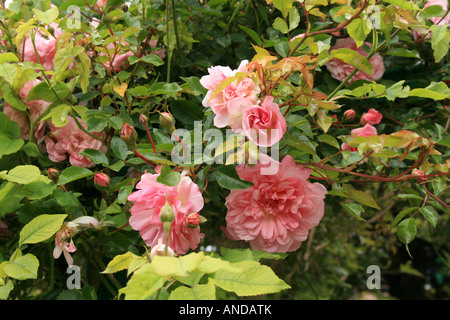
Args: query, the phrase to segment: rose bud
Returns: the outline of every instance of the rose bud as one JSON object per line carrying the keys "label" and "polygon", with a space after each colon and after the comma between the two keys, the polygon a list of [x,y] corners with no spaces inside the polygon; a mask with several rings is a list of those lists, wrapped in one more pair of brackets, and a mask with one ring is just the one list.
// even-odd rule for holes
{"label": "rose bud", "polygon": [[137,134],[133,126],[130,125],[126,123],[122,126],[120,133],[120,137],[127,145],[129,149],[134,150],[136,147]]}
{"label": "rose bud", "polygon": [[161,114],[160,112],[160,116],[159,120],[162,127],[170,134],[172,134],[173,131],[175,131],[174,122],[174,120],[171,114],[167,112],[162,112]]}
{"label": "rose bud", "polygon": [[139,121],[143,126],[146,126],[148,122],[148,117],[143,114],[140,114]]}
{"label": "rose bud", "polygon": [[366,114],[365,112],[361,118],[361,124],[365,125],[366,124],[375,125],[380,123],[383,117],[381,113],[378,111],[374,109],[370,109]]}
{"label": "rose bud", "polygon": [[59,171],[53,168],[49,168],[51,169],[48,169],[47,174],[50,179],[55,182],[58,180],[59,176]]}
{"label": "rose bud", "polygon": [[193,228],[197,228],[199,225],[201,221],[200,216],[198,213],[194,212],[195,213],[188,214],[185,218],[185,225],[188,227]]}
{"label": "rose bud", "polygon": [[103,187],[107,187],[109,186],[110,180],[109,176],[103,173],[96,173],[94,177],[94,183],[98,186]]}
{"label": "rose bud", "polygon": [[129,9],[127,4],[125,3],[121,5],[121,9],[123,12],[127,12],[128,10]]}
{"label": "rose bud", "polygon": [[344,112],[344,119],[347,120],[353,120],[355,117],[356,113],[353,109],[349,109]]}
{"label": "rose bud", "polygon": [[167,199],[166,202],[162,208],[160,209],[160,213],[159,215],[161,222],[166,223],[166,222],[171,223],[174,219],[174,211],[172,207],[169,203]]}
{"label": "rose bud", "polygon": [[426,176],[421,170],[417,169],[413,169],[412,173],[410,174],[417,177],[418,177],[420,181],[427,181]]}

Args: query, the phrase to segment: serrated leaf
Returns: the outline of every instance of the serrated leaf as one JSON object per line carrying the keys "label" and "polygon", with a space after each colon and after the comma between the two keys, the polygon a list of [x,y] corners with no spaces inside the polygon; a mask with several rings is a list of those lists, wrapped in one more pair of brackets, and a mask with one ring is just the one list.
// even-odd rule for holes
{"label": "serrated leaf", "polygon": [[212,279],[213,283],[226,291],[234,292],[239,296],[250,296],[274,293],[291,288],[285,282],[276,276],[272,269],[257,262],[253,261],[244,261],[233,264],[233,266],[244,270],[241,272],[235,273],[222,269],[217,271]]}
{"label": "serrated leaf", "polygon": [[32,243],[32,244],[44,241],[51,237],[59,230],[67,216],[66,214],[43,214],[38,216],[25,225],[21,231],[19,235],[19,245],[25,244]]}
{"label": "serrated leaf", "polygon": [[105,166],[107,166],[109,165],[109,161],[105,154],[100,151],[96,149],[85,148],[82,152],[78,153],[90,159],[93,163],[97,164],[101,164]]}
{"label": "serrated leaf", "polygon": [[0,178],[4,179],[8,181],[17,183],[22,184],[27,184],[36,181],[40,178],[41,174],[39,168],[33,165],[20,165],[10,170],[6,174],[6,171],[0,172]]}
{"label": "serrated leaf", "polygon": [[82,167],[74,166],[70,166],[62,171],[59,178],[58,183],[58,185],[62,185],[90,176],[95,174],[90,170],[86,168]]}
{"label": "serrated leaf", "polygon": [[39,264],[39,260],[34,255],[30,253],[16,258],[12,262],[8,262],[3,269],[6,274],[10,277],[19,280],[33,279],[37,279],[37,275]]}
{"label": "serrated leaf", "polygon": [[126,287],[120,292],[125,292],[125,300],[143,300],[149,297],[160,288],[164,285],[165,279],[154,272],[151,264],[149,263],[144,265],[139,269],[135,272],[128,282]]}
{"label": "serrated leaf", "polygon": [[231,166],[223,166],[216,171],[215,174],[216,180],[220,186],[224,188],[231,189],[245,189],[254,186],[252,182],[241,179],[237,173],[235,167],[230,165]]}
{"label": "serrated leaf", "polygon": [[115,256],[108,264],[105,269],[102,273],[114,273],[118,272],[122,270],[128,269],[129,266],[132,260],[137,256],[135,255],[131,252],[127,252],[127,253],[120,255]]}
{"label": "serrated leaf", "polygon": [[169,300],[216,300],[215,287],[211,280],[206,284],[196,284],[191,288],[184,286],[179,287],[172,291],[168,299]]}

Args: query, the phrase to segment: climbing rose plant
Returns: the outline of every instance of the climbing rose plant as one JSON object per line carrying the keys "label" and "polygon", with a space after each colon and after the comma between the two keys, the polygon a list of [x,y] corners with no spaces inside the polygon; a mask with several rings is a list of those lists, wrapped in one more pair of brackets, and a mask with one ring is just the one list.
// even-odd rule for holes
{"label": "climbing rose plant", "polygon": [[[349,286],[348,273],[364,273],[368,264],[387,264],[383,259],[401,250],[411,259],[415,253],[412,247],[419,237],[431,242],[448,273],[448,242],[441,239],[448,227],[449,119],[449,9],[447,1],[366,0],[362,1],[330,0],[175,1],[15,0],[0,5],[0,299],[224,299],[249,296],[337,298],[331,294]],[[79,270],[79,286],[70,286],[66,271]]]}

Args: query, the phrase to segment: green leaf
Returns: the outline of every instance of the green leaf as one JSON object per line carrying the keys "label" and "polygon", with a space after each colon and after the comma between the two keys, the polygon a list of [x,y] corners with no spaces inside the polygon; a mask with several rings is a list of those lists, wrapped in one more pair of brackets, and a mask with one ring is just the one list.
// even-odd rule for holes
{"label": "green leaf", "polygon": [[426,205],[428,206],[421,207],[419,210],[426,219],[430,222],[433,227],[437,227],[436,226],[439,216],[434,207],[430,206]]}
{"label": "green leaf", "polygon": [[363,44],[371,30],[368,26],[366,21],[359,18],[357,18],[348,24],[347,28],[348,34],[349,32],[350,37],[354,39],[356,44],[358,48]]}
{"label": "green leaf", "polygon": [[179,182],[181,177],[181,173],[179,172],[173,171],[170,166],[165,165],[162,168],[159,176],[158,176],[156,181],[163,184],[170,186],[176,186]]}
{"label": "green leaf", "polygon": [[37,275],[39,264],[39,260],[34,255],[29,253],[29,254],[15,258],[14,261],[7,263],[4,267],[4,272],[10,277],[19,280],[33,279],[37,279]]}
{"label": "green leaf", "polygon": [[70,90],[64,82],[58,81],[50,87],[47,82],[43,81],[31,89],[26,99],[28,101],[38,100],[42,100],[50,102],[54,102],[65,99],[70,93]]}
{"label": "green leaf", "polygon": [[201,108],[195,103],[191,101],[187,100],[170,100],[170,109],[174,117],[183,124],[186,129],[191,130],[194,125],[194,121],[203,121],[203,113]]}
{"label": "green leaf", "polygon": [[58,7],[55,6],[50,9],[44,12],[34,8],[33,11],[35,15],[39,20],[45,24],[51,24],[54,20],[58,18],[59,14],[59,12]]}
{"label": "green leaf", "polygon": [[26,111],[27,107],[18,94],[13,90],[8,82],[4,81],[3,80],[1,84],[0,82],[1,95],[2,94],[4,100],[14,109],[18,111]]}
{"label": "green leaf", "polygon": [[409,94],[410,98],[412,96],[424,98],[429,98],[434,100],[438,100],[449,99],[450,97],[450,90],[446,84],[445,82],[432,82],[430,85],[425,88],[417,88],[410,91]]}
{"label": "green leaf", "polygon": [[361,217],[361,213],[364,212],[364,208],[360,205],[355,203],[341,203],[342,207],[343,207],[358,220],[360,221],[364,221],[366,220]]}
{"label": "green leaf", "polygon": [[166,279],[154,273],[151,263],[147,263],[135,272],[128,282],[126,288],[124,288],[125,296],[125,300],[143,300],[149,297],[160,288],[164,285],[165,280]]}
{"label": "green leaf", "polygon": [[114,136],[111,141],[111,149],[116,156],[120,159],[122,160],[126,160],[128,155],[128,149],[126,144],[123,140],[116,136]]}
{"label": "green leaf", "polygon": [[223,166],[218,169],[215,173],[216,180],[219,185],[224,188],[229,189],[245,189],[253,186],[254,185],[251,181],[242,180],[237,173],[235,167],[230,165],[231,166]]}
{"label": "green leaf", "polygon": [[53,124],[57,127],[62,127],[68,124],[68,115],[72,109],[72,107],[68,105],[64,104],[58,106],[51,109],[51,111],[41,120],[45,120],[51,118],[52,124]]}
{"label": "green leaf", "polygon": [[409,1],[405,0],[382,0],[387,3],[392,4],[401,8],[409,10],[419,10],[420,8],[415,4]]}
{"label": "green leaf", "polygon": [[7,52],[5,53],[1,53],[0,56],[0,64],[12,62],[18,62],[19,60],[17,56],[13,53],[11,52]]}
{"label": "green leaf", "polygon": [[342,49],[332,50],[331,53],[331,57],[333,57],[343,61],[344,62],[351,65],[357,69],[369,75],[373,74],[373,67],[367,58],[361,55],[355,51],[347,48],[340,48]]}
{"label": "green leaf", "polygon": [[164,61],[158,56],[154,54],[150,54],[140,58],[140,60],[144,61],[144,62],[152,64],[156,66],[160,66],[164,64]]}
{"label": "green leaf", "polygon": [[106,268],[102,273],[114,273],[118,272],[122,270],[128,269],[129,266],[132,260],[137,256],[135,255],[131,252],[127,252],[127,253],[120,255],[115,256],[108,264]]}
{"label": "green leaf", "polygon": [[40,178],[41,174],[39,168],[33,165],[19,165],[12,169],[7,173],[4,171],[0,173],[0,178],[4,179],[11,182],[15,182],[21,184],[27,184],[31,182],[36,181]]}
{"label": "green leaf", "polygon": [[41,199],[50,195],[51,195],[57,186],[53,183],[47,183],[43,181],[34,181],[24,186],[23,190],[22,191],[22,196],[27,198],[31,200],[40,199]]}
{"label": "green leaf", "polygon": [[291,288],[285,282],[276,276],[272,269],[257,262],[253,261],[244,261],[235,263],[232,265],[243,270],[242,272],[232,272],[222,269],[218,270],[213,276],[212,280],[215,285],[227,291],[234,292],[239,296],[250,296],[274,293]]}
{"label": "green leaf", "polygon": [[151,263],[153,269],[156,274],[162,277],[178,276],[182,277],[187,276],[189,272],[195,270],[202,260],[202,254],[195,253],[191,253],[180,257],[154,256]]}
{"label": "green leaf", "polygon": [[443,26],[435,25],[431,25],[430,29],[432,33],[431,41],[431,45],[434,52],[434,57],[436,62],[440,62],[446,55],[449,49],[450,39],[450,32],[448,29],[448,25],[441,25]]}
{"label": "green leaf", "polygon": [[283,17],[285,17],[286,18],[288,14],[292,7],[292,0],[273,0],[272,2],[276,8],[282,12]]}
{"label": "green leaf", "polygon": [[253,30],[249,28],[242,25],[239,25],[239,28],[248,34],[259,47],[260,45],[261,47],[262,41],[259,35]]}
{"label": "green leaf", "polygon": [[381,209],[371,195],[363,191],[359,191],[354,189],[351,187],[347,187],[346,192],[347,195],[352,199],[362,204],[376,209],[381,210]]}
{"label": "green leaf", "polygon": [[84,156],[90,159],[93,163],[97,164],[101,164],[105,166],[107,166],[109,165],[109,161],[105,154],[100,151],[96,149],[92,149],[88,148],[86,149],[85,149],[81,152],[79,154]]}
{"label": "green leaf", "polygon": [[415,206],[413,207],[409,207],[402,210],[398,213],[394,219],[391,224],[391,228],[394,228],[405,216],[414,211],[419,209],[420,208]]}
{"label": "green leaf", "polygon": [[279,17],[277,17],[274,22],[273,25],[273,27],[281,32],[281,33],[286,34],[289,30],[288,26],[286,22],[286,21]]}
{"label": "green leaf", "polygon": [[206,284],[197,284],[190,288],[185,286],[181,286],[172,291],[168,299],[169,300],[216,300],[215,287],[212,281],[210,281]]}
{"label": "green leaf", "polygon": [[410,243],[414,240],[417,231],[415,223],[414,218],[407,218],[399,223],[397,229],[397,233],[400,241],[406,245]]}
{"label": "green leaf", "polygon": [[297,28],[300,22],[300,16],[297,9],[294,7],[293,6],[289,13],[289,31],[293,30],[293,29]]}
{"label": "green leaf", "polygon": [[70,166],[62,171],[59,178],[58,183],[58,185],[63,185],[73,181],[81,179],[95,174],[90,170],[86,168],[82,167],[74,166]]}
{"label": "green leaf", "polygon": [[5,285],[0,285],[0,300],[6,300],[8,297],[10,292],[14,289],[14,285],[12,281],[13,280],[8,280]]}
{"label": "green leaf", "polygon": [[44,241],[48,239],[52,236],[59,230],[63,223],[67,215],[63,214],[43,214],[38,216],[25,225],[21,231],[19,235],[19,244],[36,243]]}

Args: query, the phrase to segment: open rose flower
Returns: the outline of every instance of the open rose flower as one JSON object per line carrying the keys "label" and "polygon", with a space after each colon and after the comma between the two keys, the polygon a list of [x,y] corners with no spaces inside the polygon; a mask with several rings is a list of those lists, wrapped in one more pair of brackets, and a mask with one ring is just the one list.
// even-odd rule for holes
{"label": "open rose flower", "polygon": [[53,35],[48,35],[40,30],[36,34],[34,39],[36,50],[34,49],[31,37],[29,35],[26,39],[23,46],[20,46],[19,50],[22,54],[23,51],[23,57],[24,61],[31,61],[36,63],[40,62],[45,70],[52,70],[54,65],[55,47],[56,42],[56,38],[62,34],[63,32],[55,22],[50,25],[53,29]]}
{"label": "open rose flower", "polygon": [[[371,76],[361,71],[356,72],[356,74],[347,82],[350,83],[359,80],[378,81],[383,75],[385,70],[384,66],[383,59],[379,54],[374,54],[369,60],[373,67],[373,72]],[[326,66],[332,77],[340,81],[342,81],[348,77],[355,69],[352,65],[345,63],[341,60],[333,58],[326,64]],[[355,41],[351,38],[344,38],[342,39],[338,39],[333,47],[330,48],[330,50],[334,50],[343,48],[347,48],[351,49],[355,51],[359,54],[363,56],[367,57],[368,54],[363,50],[363,46],[357,47]],[[371,46],[370,42],[365,45]]]}
{"label": "open rose flower", "polygon": [[200,79],[200,82],[208,91],[204,98],[202,103],[204,107],[210,107],[215,114],[214,125],[220,128],[230,125],[230,112],[228,108],[231,102],[236,99],[241,99],[243,98],[249,101],[253,104],[257,104],[257,95],[259,92],[259,87],[255,84],[251,78],[247,77],[237,83],[232,83],[223,89],[220,93],[213,97],[213,94],[218,85],[225,79],[233,76],[238,72],[245,72],[249,61],[243,60],[237,70],[232,70],[228,67],[218,66],[208,68],[209,74],[204,76]]}
{"label": "open rose flower", "polygon": [[168,203],[173,210],[174,215],[174,219],[171,223],[168,246],[177,254],[184,254],[190,249],[196,249],[204,235],[200,232],[200,228],[191,228],[185,225],[185,217],[191,213],[198,212],[203,208],[204,203],[202,195],[197,185],[187,176],[183,173],[179,183],[175,186],[168,186],[156,181],[159,174],[147,173],[141,176],[141,181],[135,186],[138,190],[129,195],[128,200],[134,203],[130,210],[131,214],[129,221],[131,227],[139,232],[147,246],[154,248],[160,243],[159,241],[165,239],[165,232],[160,216],[161,209]]}
{"label": "open rose flower", "polygon": [[[99,150],[105,154],[107,150],[106,145],[101,141],[89,135],[78,127],[74,119],[70,116],[68,116],[68,124],[59,128],[50,123],[51,134],[45,138],[46,148],[49,155],[49,159],[53,162],[60,162],[66,160],[68,156],[71,165],[89,168],[96,165],[88,158],[79,154],[87,148]],[[105,133],[91,133],[103,139],[105,137]],[[80,119],[79,120],[80,124],[85,128],[88,126]]]}
{"label": "open rose flower", "polygon": [[[367,137],[367,138],[373,135],[377,135],[377,129],[371,125],[367,123],[364,127],[362,127],[351,130],[351,136],[354,137],[362,137],[360,136]],[[357,148],[349,146],[348,144],[344,143],[340,146],[343,151],[351,150],[352,152],[357,151]]]}
{"label": "open rose flower", "polygon": [[376,110],[371,108],[368,112],[363,114],[361,118],[361,124],[365,125],[366,124],[375,125],[380,123],[383,117],[383,116],[380,112]]}
{"label": "open rose flower", "polygon": [[88,216],[84,216],[63,224],[61,228],[57,233],[55,237],[55,247],[53,253],[53,257],[57,259],[63,254],[69,266],[73,266],[73,259],[71,254],[77,250],[72,239],[79,231],[82,227],[83,228],[97,227],[99,223],[97,219],[93,217]]}
{"label": "open rose flower", "polygon": [[252,249],[270,252],[289,252],[297,250],[303,241],[307,239],[308,231],[313,227],[318,225],[324,214],[324,197],[327,192],[325,187],[319,183],[311,183],[307,181],[310,175],[310,170],[296,165],[292,157],[286,156],[279,165],[278,173],[271,175],[261,175],[261,163],[253,166],[238,165],[236,169],[241,178],[253,182],[253,186],[249,188],[232,190],[226,200],[228,210],[226,218],[227,225],[226,230],[228,236],[232,239],[249,241]]}
{"label": "open rose flower", "polygon": [[[40,83],[41,81],[36,79],[25,83],[24,87],[20,90],[19,95],[21,99],[27,107],[31,122],[32,121],[36,121],[40,115],[46,111],[51,104],[52,103],[42,100],[37,100],[27,101],[26,99],[31,89]],[[13,108],[9,104],[5,102],[4,105],[4,112],[10,120],[15,121],[19,125],[20,131],[20,137],[27,140],[29,139],[30,127],[26,116]],[[35,138],[39,141],[41,140],[44,134],[46,123],[42,121],[42,122],[37,123],[34,129],[34,134]]]}
{"label": "open rose flower", "polygon": [[281,113],[278,104],[274,103],[274,98],[271,96],[266,96],[261,105],[255,105],[245,110],[243,117],[243,128],[246,135],[249,139],[253,141],[256,145],[265,147],[273,145],[281,139],[286,131],[286,121],[284,117]]}

